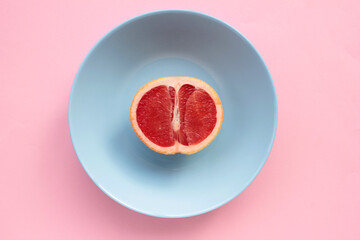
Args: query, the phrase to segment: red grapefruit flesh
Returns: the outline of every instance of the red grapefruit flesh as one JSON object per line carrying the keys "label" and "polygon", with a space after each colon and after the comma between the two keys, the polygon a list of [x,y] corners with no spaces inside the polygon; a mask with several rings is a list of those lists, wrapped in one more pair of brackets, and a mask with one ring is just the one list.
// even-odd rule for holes
{"label": "red grapefruit flesh", "polygon": [[217,135],[221,127],[223,116],[221,101],[215,91],[207,84],[199,79],[187,77],[167,77],[155,80],[142,87],[135,96],[131,106],[130,113],[131,123],[137,135],[146,145],[155,151],[165,154],[173,154],[177,153],[190,154],[197,152],[207,146]]}
{"label": "red grapefruit flesh", "polygon": [[149,140],[158,145],[162,147],[166,147],[173,146],[175,143],[174,135],[172,129],[172,123],[174,104],[174,98],[172,98],[169,87],[164,85],[160,85],[152,89],[144,94],[139,103],[136,112],[136,116],[137,122],[140,128],[144,134]]}

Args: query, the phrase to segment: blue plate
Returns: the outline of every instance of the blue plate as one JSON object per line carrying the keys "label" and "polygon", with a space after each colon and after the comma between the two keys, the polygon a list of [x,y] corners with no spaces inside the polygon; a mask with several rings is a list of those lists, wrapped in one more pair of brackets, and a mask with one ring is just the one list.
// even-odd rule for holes
{"label": "blue plate", "polygon": [[[254,179],[264,164],[270,152],[275,136],[277,121],[277,106],[275,90],[268,69],[259,54],[247,39],[234,29],[222,21],[201,13],[181,10],[166,10],[148,13],[134,18],[118,26],[103,37],[88,54],[77,73],[72,89],[69,106],[69,124],[72,141],[78,158],[91,179],[108,195],[114,200],[131,209],[152,216],[173,218],[193,216],[210,211],[228,202],[244,190]],[[129,108],[134,95],[147,82],[164,76],[191,76],[205,81],[215,89],[223,103],[224,117],[222,128],[216,139],[205,149],[193,155],[178,155],[168,156],[156,153],[146,147],[137,137],[131,126],[129,118]]]}

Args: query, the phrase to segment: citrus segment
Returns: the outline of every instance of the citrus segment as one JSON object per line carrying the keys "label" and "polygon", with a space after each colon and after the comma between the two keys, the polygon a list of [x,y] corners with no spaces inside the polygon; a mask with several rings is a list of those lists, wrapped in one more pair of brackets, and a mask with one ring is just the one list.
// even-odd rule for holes
{"label": "citrus segment", "polygon": [[161,85],[150,90],[142,97],[140,101],[136,112],[138,125],[147,138],[148,138],[154,143],[162,147],[167,147],[171,146],[175,143],[171,124],[174,105],[174,97],[171,95],[168,87],[164,85]]}
{"label": "citrus segment", "polygon": [[216,109],[214,101],[204,90],[198,89],[191,94],[186,103],[186,109],[184,113],[183,126],[183,132],[186,137],[186,144],[179,141],[184,145],[192,145],[197,144],[204,140],[207,136],[208,137],[214,128],[216,123]]}
{"label": "citrus segment", "polygon": [[189,84],[185,84],[180,87],[178,95],[179,101],[178,109],[179,108],[180,128],[178,136],[179,140],[180,143],[184,145],[189,145],[187,139],[186,133],[184,132],[185,128],[185,117],[187,101],[189,98],[193,93],[196,90],[195,87]]}

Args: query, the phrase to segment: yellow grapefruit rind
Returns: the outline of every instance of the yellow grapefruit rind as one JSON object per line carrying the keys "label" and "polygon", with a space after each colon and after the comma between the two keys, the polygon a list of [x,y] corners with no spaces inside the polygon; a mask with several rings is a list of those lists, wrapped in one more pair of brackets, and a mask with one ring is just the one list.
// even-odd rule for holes
{"label": "yellow grapefruit rind", "polygon": [[[156,152],[168,155],[177,153],[188,154],[192,154],[197,152],[201,150],[207,146],[213,141],[220,131],[223,119],[223,110],[221,101],[217,94],[213,88],[203,81],[196,78],[190,77],[165,77],[154,80],[144,85],[135,95],[130,108],[130,118],[131,124],[135,132],[141,141],[148,147]],[[136,120],[136,110],[139,102],[144,94],[153,88],[160,85],[172,86],[176,89],[177,93],[179,89],[183,84],[190,84],[196,87],[204,90],[211,96],[215,103],[217,111],[217,121],[215,126],[213,130],[210,135],[199,144],[186,146],[181,144],[177,142],[173,146],[169,147],[162,147],[155,144],[148,139],[143,133],[139,127]]]}

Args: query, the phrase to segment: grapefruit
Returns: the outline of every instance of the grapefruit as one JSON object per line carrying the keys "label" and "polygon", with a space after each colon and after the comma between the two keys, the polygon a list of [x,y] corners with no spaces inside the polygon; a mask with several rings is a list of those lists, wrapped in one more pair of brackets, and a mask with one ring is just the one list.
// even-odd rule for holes
{"label": "grapefruit", "polygon": [[221,127],[223,118],[223,113],[222,104],[216,92],[206,83],[196,78],[190,77],[164,77],[152,81],[143,86],[135,95],[130,108],[130,121],[135,132],[142,142],[151,149],[157,152],[165,154],[173,154],[177,153],[188,154],[192,154],[199,151],[208,145],[217,135]]}

